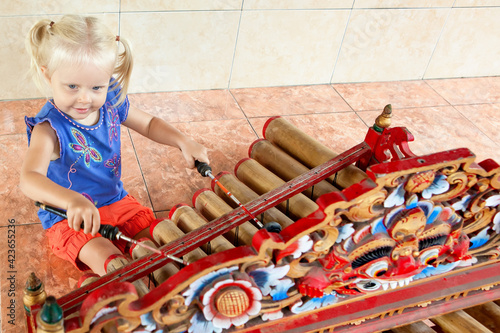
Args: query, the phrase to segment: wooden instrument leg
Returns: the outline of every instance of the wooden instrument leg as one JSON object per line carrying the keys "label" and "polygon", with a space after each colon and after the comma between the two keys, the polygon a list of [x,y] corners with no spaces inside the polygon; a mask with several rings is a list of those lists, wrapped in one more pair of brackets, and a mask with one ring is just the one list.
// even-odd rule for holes
{"label": "wooden instrument leg", "polygon": [[479,333],[493,333],[479,322],[462,310],[446,314],[436,317],[429,319],[434,323],[440,327],[444,333],[472,332]]}
{"label": "wooden instrument leg", "polygon": [[436,333],[436,331],[429,327],[429,326],[422,322],[417,322],[407,325],[391,329],[390,332],[395,333]]}
{"label": "wooden instrument leg", "polygon": [[475,319],[480,322],[489,329],[494,332],[500,332],[500,306],[493,302],[487,303],[470,308],[464,309],[464,311]]}

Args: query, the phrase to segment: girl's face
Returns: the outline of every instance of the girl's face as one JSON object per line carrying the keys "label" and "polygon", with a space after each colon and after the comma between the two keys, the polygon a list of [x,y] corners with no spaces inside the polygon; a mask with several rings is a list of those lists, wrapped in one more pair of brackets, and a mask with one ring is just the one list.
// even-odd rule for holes
{"label": "girl's face", "polygon": [[52,89],[54,102],[57,107],[63,112],[76,121],[85,125],[94,125],[99,119],[99,110],[105,102],[109,84],[111,78],[111,74],[91,64],[85,64],[80,66],[60,65],[49,78],[46,69],[42,69]]}

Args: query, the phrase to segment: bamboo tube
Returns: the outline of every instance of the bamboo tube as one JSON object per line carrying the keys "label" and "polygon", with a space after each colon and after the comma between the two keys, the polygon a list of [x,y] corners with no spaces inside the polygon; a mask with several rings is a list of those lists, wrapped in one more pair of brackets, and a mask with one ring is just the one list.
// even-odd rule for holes
{"label": "bamboo tube", "polygon": [[[174,207],[170,212],[169,218],[183,231],[187,233],[200,227],[208,222],[196,212],[195,213],[194,209],[185,204],[179,204]],[[207,253],[215,252],[219,252],[233,248],[235,246],[225,238],[221,236],[218,236],[211,240],[209,247],[206,243],[202,246],[203,250]]]}
{"label": "bamboo tube", "polygon": [[85,286],[99,279],[99,275],[94,273],[85,273],[87,274],[82,275],[78,281],[78,287],[80,288]]}
{"label": "bamboo tube", "polygon": [[[264,137],[275,145],[281,148],[291,156],[310,168],[313,168],[329,160],[334,158],[338,155],[322,144],[297,128],[282,117],[273,117],[268,120],[265,125],[263,131]],[[365,172],[353,165],[350,165],[328,178],[333,184],[342,188],[346,188],[353,184],[357,183],[368,177]]]}
{"label": "bamboo tube", "polygon": [[[179,270],[178,266],[174,262],[170,262],[156,270],[152,273],[152,277],[157,284],[161,284],[162,283],[171,276],[177,273]],[[153,252],[143,247],[133,244],[130,249],[130,255],[134,260],[143,257],[153,254]],[[156,246],[150,239],[146,238],[142,238],[138,241],[153,248],[156,248]]]}
{"label": "bamboo tube", "polygon": [[[289,155],[284,151],[267,140],[263,139],[259,139],[250,146],[249,152],[249,156],[254,159],[267,169],[285,181],[289,181],[298,176],[309,171],[310,169]],[[302,193],[314,201],[322,195],[328,193],[339,191],[337,188],[327,181],[324,180],[307,189]]]}
{"label": "bamboo tube", "polygon": [[[122,255],[112,255],[105,261],[105,269],[106,273],[109,273],[115,271],[129,263],[128,259]],[[137,280],[132,283],[135,287],[140,298],[141,297],[147,294],[149,290],[145,283],[141,280]]]}
{"label": "bamboo tube", "polygon": [[[270,191],[286,183],[281,179],[265,168],[256,161],[249,158],[247,158],[240,161],[235,168],[235,173],[238,179],[239,179],[257,193],[261,195]],[[296,220],[307,216],[315,211],[319,208],[317,204],[302,194],[299,193],[278,205],[279,209],[286,214],[290,214],[291,218]]]}
{"label": "bamboo tube", "polygon": [[[165,219],[152,224],[150,228],[151,235],[158,244],[163,245],[167,244],[185,235],[185,233],[176,226],[175,223],[168,219]],[[206,253],[199,248],[197,248],[192,251],[184,255],[184,260],[189,263],[194,262],[206,256]]]}
{"label": "bamboo tube", "polygon": [[[237,198],[244,205],[258,198],[259,194],[256,193],[232,174],[224,171],[219,173],[215,178]],[[293,221],[276,208],[272,208],[257,216],[256,217],[264,224],[275,221],[280,224],[282,229],[294,223]],[[239,206],[230,198],[212,181],[212,188],[217,195],[234,208]]]}
{"label": "bamboo tube", "polygon": [[[212,191],[208,189],[202,189],[197,191],[193,197],[193,204],[200,213],[208,220],[213,220],[233,210],[233,208],[226,203],[223,199],[218,196]],[[238,227],[238,230],[232,229],[224,235],[235,245],[240,244],[251,245],[253,236],[259,229],[249,222],[245,222]]]}

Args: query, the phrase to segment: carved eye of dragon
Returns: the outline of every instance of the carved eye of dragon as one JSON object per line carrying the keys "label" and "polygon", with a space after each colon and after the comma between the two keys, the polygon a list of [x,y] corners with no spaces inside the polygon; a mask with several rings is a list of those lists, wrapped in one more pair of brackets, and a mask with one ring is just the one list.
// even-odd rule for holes
{"label": "carved eye of dragon", "polygon": [[[352,268],[356,269],[365,265],[375,260],[389,256],[392,250],[392,246],[382,246],[364,254],[358,257],[352,261]],[[379,261],[366,268],[366,272],[369,276],[374,277],[379,277],[383,275],[387,270],[388,266],[387,262],[383,262]]]}
{"label": "carved eye of dragon", "polygon": [[418,239],[418,246],[420,254],[420,260],[422,264],[427,265],[432,265],[436,263],[439,256],[439,252],[441,247],[445,245],[451,231],[451,228],[450,224],[438,222],[427,228]]}

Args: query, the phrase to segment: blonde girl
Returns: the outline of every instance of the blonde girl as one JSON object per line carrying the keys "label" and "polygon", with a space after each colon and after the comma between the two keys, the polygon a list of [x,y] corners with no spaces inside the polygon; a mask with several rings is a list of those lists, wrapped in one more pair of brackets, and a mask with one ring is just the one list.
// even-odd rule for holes
{"label": "blonde girl", "polygon": [[155,218],[151,210],[141,205],[124,190],[121,180],[120,126],[123,125],[159,143],[179,148],[189,167],[194,167],[194,160],[208,162],[207,151],[204,147],[181,133],[164,121],[130,106],[126,95],[133,65],[131,49],[126,40],[117,37],[100,21],[94,17],[64,16],[59,21],[41,20],[31,28],[27,41],[27,48],[31,58],[31,73],[37,86],[51,97],[35,117],[26,117],[29,146],[21,169],[20,186],[24,194],[32,199],[67,211],[67,220],[41,209],[38,213],[52,249],[55,254],[71,262],[82,271],[89,268],[99,275],[105,274],[105,262],[110,256],[123,253],[126,244],[101,237],[98,233],[101,222],[117,226],[126,236],[137,238],[149,235],[148,228]]}

